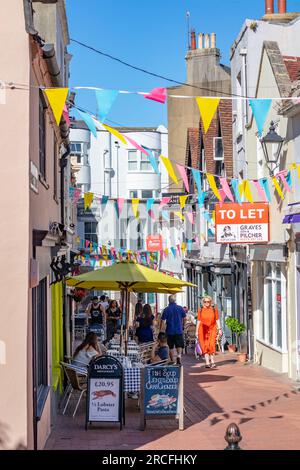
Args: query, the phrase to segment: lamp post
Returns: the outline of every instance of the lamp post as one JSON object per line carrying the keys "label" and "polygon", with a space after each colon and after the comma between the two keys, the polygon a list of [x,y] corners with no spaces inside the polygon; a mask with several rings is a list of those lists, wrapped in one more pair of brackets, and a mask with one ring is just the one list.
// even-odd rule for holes
{"label": "lamp post", "polygon": [[270,176],[274,176],[274,172],[279,166],[279,161],[282,148],[285,139],[279,135],[276,131],[276,126],[274,122],[275,121],[271,121],[269,131],[265,136],[260,139],[264,155],[269,172]]}

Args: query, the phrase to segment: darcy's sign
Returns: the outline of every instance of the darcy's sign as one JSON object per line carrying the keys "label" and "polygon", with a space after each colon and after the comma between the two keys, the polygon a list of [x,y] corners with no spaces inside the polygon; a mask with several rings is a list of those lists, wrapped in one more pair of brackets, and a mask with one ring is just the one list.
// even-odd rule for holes
{"label": "darcy's sign", "polygon": [[248,203],[238,204],[232,203],[234,204],[216,204],[216,242],[223,244],[237,244],[269,243],[269,205],[266,203]]}

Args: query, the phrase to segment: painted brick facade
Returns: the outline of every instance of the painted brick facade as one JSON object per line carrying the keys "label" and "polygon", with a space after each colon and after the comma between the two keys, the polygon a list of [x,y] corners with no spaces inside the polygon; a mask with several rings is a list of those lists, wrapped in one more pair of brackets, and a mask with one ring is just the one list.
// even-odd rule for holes
{"label": "painted brick facade", "polygon": [[295,81],[300,80],[300,57],[290,56],[283,56],[283,59],[287,69],[291,81]]}

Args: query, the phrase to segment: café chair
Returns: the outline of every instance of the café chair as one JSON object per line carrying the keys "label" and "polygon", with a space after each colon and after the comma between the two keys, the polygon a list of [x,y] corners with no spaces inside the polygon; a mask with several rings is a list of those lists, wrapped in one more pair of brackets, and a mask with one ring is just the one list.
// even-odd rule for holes
{"label": "caf\u00e9 chair", "polygon": [[79,397],[73,413],[73,418],[74,418],[83,395],[86,391],[87,386],[86,381],[83,384],[80,379],[83,377],[87,378],[87,368],[80,367],[76,365],[60,362],[68,381],[68,385],[66,391],[69,390],[69,395],[65,406],[63,412],[63,416],[66,411],[71,397],[75,392],[79,392]]}

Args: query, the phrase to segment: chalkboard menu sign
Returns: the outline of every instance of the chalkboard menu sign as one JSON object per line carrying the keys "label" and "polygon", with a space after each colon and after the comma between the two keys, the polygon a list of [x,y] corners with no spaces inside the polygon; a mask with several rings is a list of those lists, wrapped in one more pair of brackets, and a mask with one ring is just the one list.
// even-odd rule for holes
{"label": "chalkboard menu sign", "polygon": [[180,372],[180,367],[146,367],[145,372],[145,382],[144,405],[145,415],[152,415],[177,414],[179,390]]}
{"label": "chalkboard menu sign", "polygon": [[116,358],[109,356],[105,356],[94,359],[89,366],[87,396],[86,425],[86,430],[88,423],[95,422],[119,422],[122,430],[123,404],[123,369],[121,364]]}
{"label": "chalkboard menu sign", "polygon": [[145,429],[146,419],[172,416],[179,417],[179,429],[183,429],[183,368],[178,366],[147,366],[143,371],[142,378],[141,423],[141,429]]}

